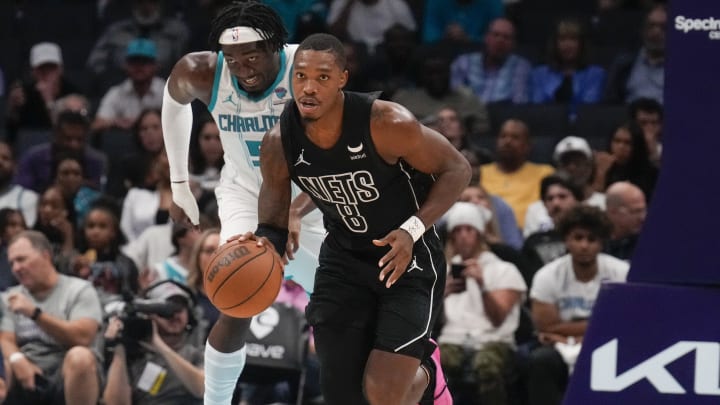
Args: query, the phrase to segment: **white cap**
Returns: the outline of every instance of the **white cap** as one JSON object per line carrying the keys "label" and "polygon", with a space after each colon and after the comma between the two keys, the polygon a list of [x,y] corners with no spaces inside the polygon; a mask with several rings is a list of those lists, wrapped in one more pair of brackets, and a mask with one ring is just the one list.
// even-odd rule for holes
{"label": "white cap", "polygon": [[556,162],[560,159],[561,155],[562,155],[568,152],[580,152],[584,154],[588,159],[592,159],[592,151],[588,143],[585,139],[575,136],[567,136],[560,141],[556,146],[553,157]]}
{"label": "white cap", "polygon": [[62,65],[62,56],[60,47],[57,44],[49,42],[42,42],[33,46],[30,51],[30,66],[34,68],[43,64],[52,63]]}
{"label": "white cap", "polygon": [[183,289],[174,283],[166,280],[163,280],[152,285],[147,288],[145,295],[148,299],[155,299],[164,301],[171,297],[176,296],[182,297],[191,302],[191,297],[186,290]]}
{"label": "white cap", "polygon": [[481,234],[485,232],[487,222],[492,218],[492,212],[483,206],[467,202],[456,202],[449,210],[447,216],[447,228],[448,232],[452,232],[455,227],[462,225],[468,225],[478,230]]}

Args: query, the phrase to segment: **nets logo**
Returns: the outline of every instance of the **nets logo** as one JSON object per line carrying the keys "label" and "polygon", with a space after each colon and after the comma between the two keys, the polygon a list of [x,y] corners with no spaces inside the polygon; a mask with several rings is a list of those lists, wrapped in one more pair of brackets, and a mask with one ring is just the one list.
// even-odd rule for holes
{"label": "nets logo", "polygon": [[720,343],[716,342],[696,341],[681,341],[674,344],[625,371],[619,374],[617,369],[618,359],[618,339],[613,339],[594,350],[592,354],[591,377],[591,387],[592,391],[620,392],[645,379],[661,394],[687,394],[686,388],[682,386],[667,368],[670,364],[692,352],[695,354],[695,368],[693,390],[696,395],[720,396],[720,388],[718,384],[720,377]]}
{"label": "nets logo", "polygon": [[695,18],[697,19],[690,18],[680,15],[675,18],[675,29],[686,34],[692,31],[707,31],[709,39],[720,40],[720,19],[715,19],[714,17],[704,18]]}

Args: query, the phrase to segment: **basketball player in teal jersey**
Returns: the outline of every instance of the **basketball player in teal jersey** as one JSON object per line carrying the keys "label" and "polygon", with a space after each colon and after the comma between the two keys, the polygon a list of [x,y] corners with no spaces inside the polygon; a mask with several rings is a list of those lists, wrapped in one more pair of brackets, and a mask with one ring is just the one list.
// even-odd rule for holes
{"label": "basketball player in teal jersey", "polygon": [[[221,242],[256,228],[259,189],[262,181],[259,170],[259,147],[264,134],[276,123],[287,101],[291,99],[289,75],[296,45],[286,45],[287,33],[279,17],[270,7],[254,1],[232,3],[221,11],[213,21],[209,41],[215,52],[200,52],[187,54],[173,68],[165,89],[162,112],[163,133],[170,165],[174,206],[170,209],[174,221],[197,226],[199,221],[198,207],[189,185],[188,156],[192,123],[191,101],[197,99],[205,103],[218,125],[224,152],[225,164],[216,193],[221,223]],[[250,319],[239,319],[221,315],[209,334],[205,352],[205,383],[204,404],[209,405],[229,405],[237,381],[245,362],[244,337],[249,327]],[[294,259],[285,268],[285,276],[301,284],[310,293],[320,244],[325,233],[318,214],[303,217],[301,240],[304,245],[298,246],[298,233],[291,232],[287,257]],[[299,229],[297,224],[291,231]]]}

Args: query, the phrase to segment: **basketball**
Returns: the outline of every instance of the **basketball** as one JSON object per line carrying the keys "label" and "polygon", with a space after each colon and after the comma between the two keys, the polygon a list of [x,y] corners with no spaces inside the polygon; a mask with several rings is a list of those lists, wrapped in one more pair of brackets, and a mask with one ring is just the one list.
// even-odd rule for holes
{"label": "basketball", "polygon": [[213,255],[203,276],[205,292],[209,299],[218,310],[229,316],[239,318],[249,318],[263,311],[273,303],[279,292],[283,276],[283,264],[281,259],[275,251],[267,246],[258,246],[254,240],[239,241],[235,240],[220,246]]}

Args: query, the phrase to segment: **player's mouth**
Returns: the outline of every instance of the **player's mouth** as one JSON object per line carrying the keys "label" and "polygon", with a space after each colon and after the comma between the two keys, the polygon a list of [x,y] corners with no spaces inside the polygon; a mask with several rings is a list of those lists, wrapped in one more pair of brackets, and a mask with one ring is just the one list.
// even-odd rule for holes
{"label": "player's mouth", "polygon": [[258,85],[260,82],[260,77],[257,75],[255,75],[245,79],[242,79],[242,83],[247,86],[252,87]]}
{"label": "player's mouth", "polygon": [[298,101],[298,106],[301,111],[302,112],[306,113],[314,111],[319,107],[319,103],[317,100],[308,98],[303,98]]}

